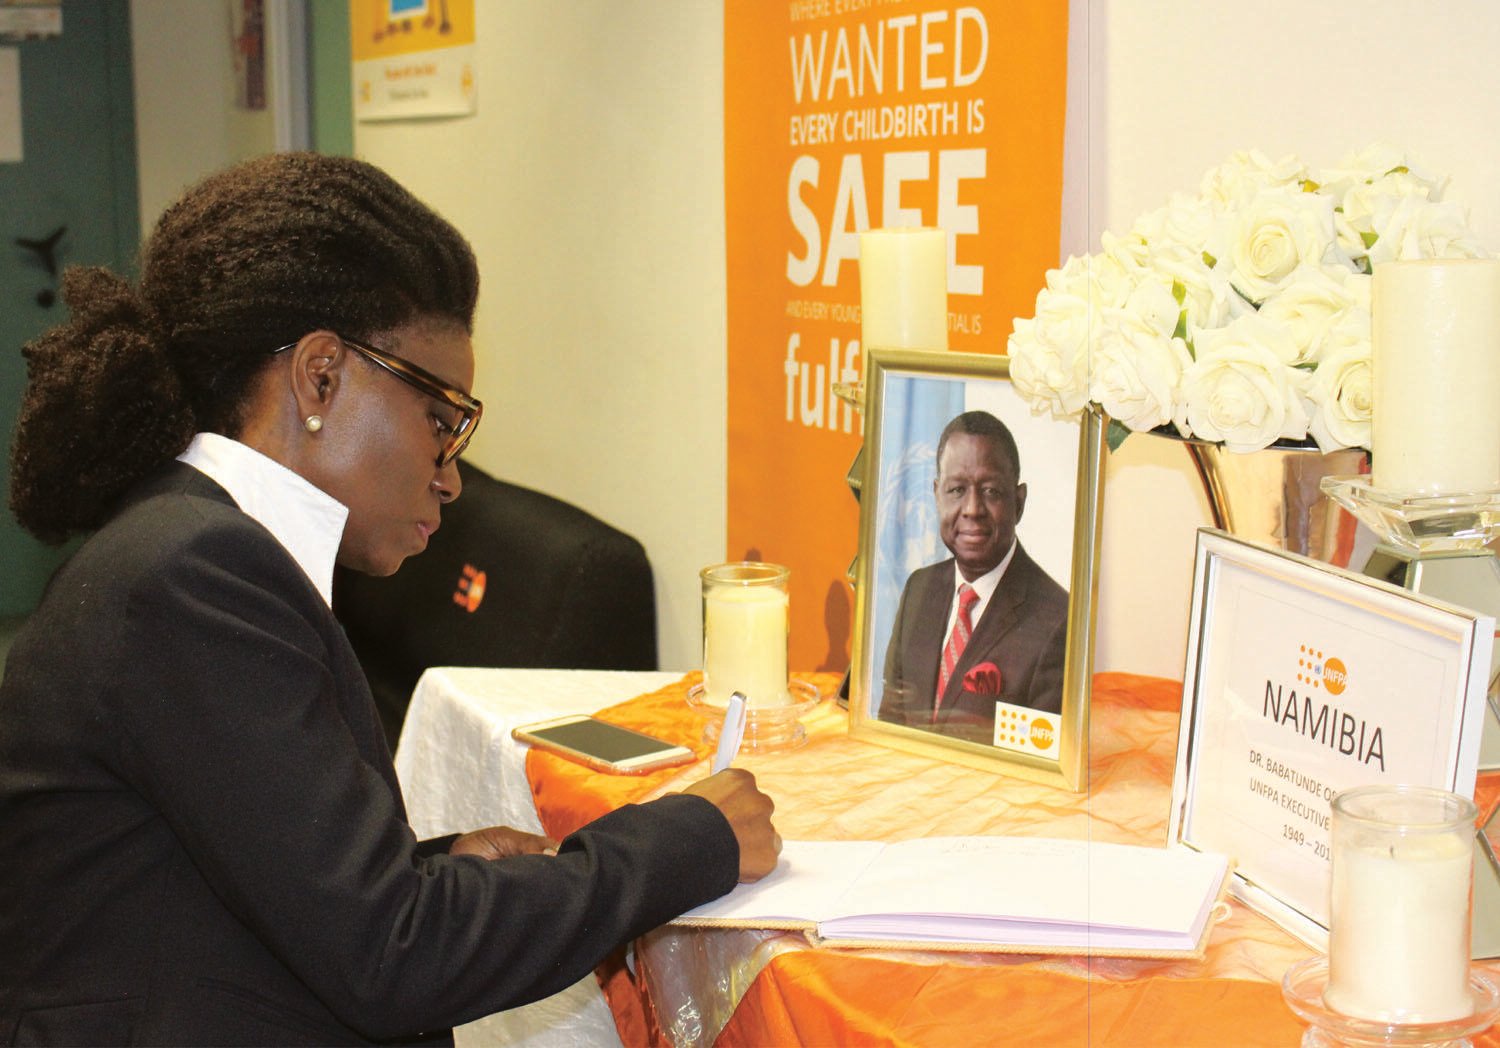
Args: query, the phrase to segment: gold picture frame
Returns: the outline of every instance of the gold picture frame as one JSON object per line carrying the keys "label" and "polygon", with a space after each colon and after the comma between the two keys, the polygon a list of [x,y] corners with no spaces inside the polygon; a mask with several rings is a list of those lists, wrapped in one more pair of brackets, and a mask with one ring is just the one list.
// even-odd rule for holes
{"label": "gold picture frame", "polygon": [[[1035,415],[1011,385],[1006,357],[964,353],[870,349],[865,357],[863,466],[849,702],[851,734],[877,744],[1076,791],[1086,789],[1087,732],[1095,613],[1104,425],[1094,411],[1068,422]],[[973,414],[986,413],[1012,433],[1020,469],[1013,524],[1017,540],[994,594],[983,607],[942,701],[934,702],[938,661],[951,612],[956,544],[974,564],[965,536],[945,542],[936,486],[939,437],[947,423],[975,426]]]}

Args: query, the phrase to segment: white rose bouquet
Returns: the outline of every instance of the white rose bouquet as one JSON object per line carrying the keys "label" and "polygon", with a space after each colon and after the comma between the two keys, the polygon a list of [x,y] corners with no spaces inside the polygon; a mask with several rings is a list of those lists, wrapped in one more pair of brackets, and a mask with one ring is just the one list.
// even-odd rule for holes
{"label": "white rose bouquet", "polygon": [[1071,418],[1093,404],[1109,415],[1112,449],[1131,431],[1162,430],[1248,453],[1278,442],[1314,442],[1324,451],[1369,445],[1371,407],[1370,272],[1379,261],[1490,256],[1469,230],[1466,210],[1441,198],[1448,179],[1422,173],[1400,150],[1377,144],[1330,170],[1315,171],[1293,156],[1273,162],[1258,151],[1237,153],[1204,176],[1197,197],[1177,194],[1122,235],[1104,233],[1099,253],[1071,259],[1047,274],[1033,317],[1017,319],[1008,341],[1011,382],[1036,412]]}

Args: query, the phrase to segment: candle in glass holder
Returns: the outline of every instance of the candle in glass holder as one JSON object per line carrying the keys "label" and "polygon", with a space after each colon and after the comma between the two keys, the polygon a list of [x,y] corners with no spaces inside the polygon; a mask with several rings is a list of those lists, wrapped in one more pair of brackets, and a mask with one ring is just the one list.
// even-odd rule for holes
{"label": "candle in glass holder", "polygon": [[791,702],[788,690],[789,569],[779,565],[747,561],[707,567],[700,572],[702,583],[705,702],[726,708],[733,692],[745,693],[749,708],[783,706]]}
{"label": "candle in glass holder", "polygon": [[930,228],[896,228],[870,230],[860,234],[861,343],[863,348],[947,350],[947,272],[946,239],[943,230]]}
{"label": "candle in glass holder", "polygon": [[1332,867],[1329,942],[1329,981],[1323,997],[1327,1007],[1344,1015],[1381,1022],[1408,1024],[1449,1021],[1469,1016],[1474,1008],[1469,981],[1471,896],[1475,805],[1463,796],[1427,787],[1375,785],[1356,788],[1336,795],[1332,802]]}
{"label": "candle in glass holder", "polygon": [[1500,490],[1500,291],[1500,259],[1437,259],[1384,263],[1374,266],[1372,292],[1372,381],[1371,486],[1394,493],[1431,495]]}

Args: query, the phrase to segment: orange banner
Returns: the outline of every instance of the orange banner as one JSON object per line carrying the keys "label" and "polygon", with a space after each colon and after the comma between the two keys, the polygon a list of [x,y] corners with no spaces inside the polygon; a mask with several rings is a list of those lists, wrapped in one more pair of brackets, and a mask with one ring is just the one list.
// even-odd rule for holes
{"label": "orange banner", "polygon": [[795,671],[848,669],[853,595],[845,574],[857,553],[858,505],[844,481],[861,443],[860,418],[831,388],[861,379],[858,232],[870,228],[935,225],[948,233],[949,349],[1001,354],[1015,315],[1030,315],[1046,270],[1058,263],[1066,82],[1067,0],[989,0],[964,4],[912,0],[729,0],[725,4],[725,137],[728,323],[728,555],[781,563],[792,569],[790,666]]}

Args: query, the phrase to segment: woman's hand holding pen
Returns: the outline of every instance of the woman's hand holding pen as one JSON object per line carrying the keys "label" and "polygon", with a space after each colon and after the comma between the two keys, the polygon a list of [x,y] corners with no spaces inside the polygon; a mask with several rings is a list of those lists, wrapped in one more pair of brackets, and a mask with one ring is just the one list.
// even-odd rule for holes
{"label": "woman's hand holding pen", "polygon": [[730,768],[691,785],[682,792],[703,797],[719,808],[729,822],[739,844],[739,882],[751,882],[763,877],[775,868],[783,844],[771,821],[775,802],[757,787],[754,776],[744,769]]}

